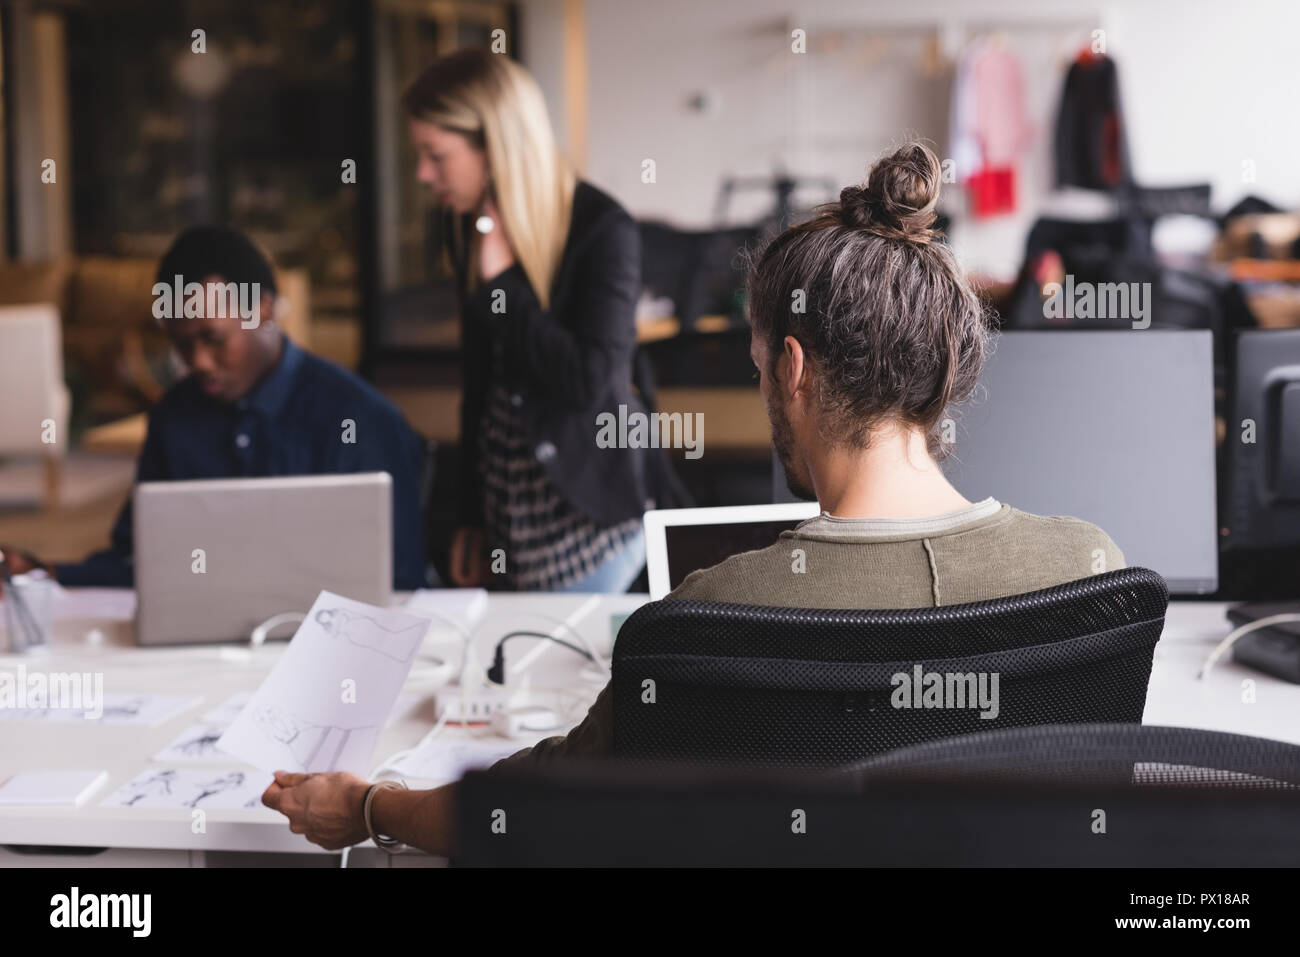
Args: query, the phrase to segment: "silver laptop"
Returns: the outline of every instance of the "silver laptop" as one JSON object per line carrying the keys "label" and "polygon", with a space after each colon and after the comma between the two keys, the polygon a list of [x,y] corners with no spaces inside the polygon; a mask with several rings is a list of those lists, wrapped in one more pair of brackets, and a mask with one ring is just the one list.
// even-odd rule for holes
{"label": "silver laptop", "polygon": [[291,612],[306,613],[322,588],[364,602],[385,606],[391,601],[393,571],[391,477],[381,473],[140,483],[134,491],[134,558],[137,599],[136,636],[141,646],[247,640],[253,629],[275,615]]}

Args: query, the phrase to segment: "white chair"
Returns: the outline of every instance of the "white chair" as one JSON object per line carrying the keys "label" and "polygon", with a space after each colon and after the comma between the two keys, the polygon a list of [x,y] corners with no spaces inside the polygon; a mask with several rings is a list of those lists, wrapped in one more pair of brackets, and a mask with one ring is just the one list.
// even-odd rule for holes
{"label": "white chair", "polygon": [[60,317],[58,309],[51,303],[0,307],[0,457],[40,456],[45,466],[45,506],[52,506],[58,503],[60,464],[67,451],[70,396],[64,383]]}

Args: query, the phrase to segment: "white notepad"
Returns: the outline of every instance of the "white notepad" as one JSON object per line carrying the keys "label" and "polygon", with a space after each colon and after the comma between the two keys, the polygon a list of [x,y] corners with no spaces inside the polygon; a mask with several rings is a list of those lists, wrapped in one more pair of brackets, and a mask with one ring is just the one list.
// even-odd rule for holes
{"label": "white notepad", "polygon": [[67,769],[21,771],[0,787],[0,806],[81,806],[109,779],[106,771]]}

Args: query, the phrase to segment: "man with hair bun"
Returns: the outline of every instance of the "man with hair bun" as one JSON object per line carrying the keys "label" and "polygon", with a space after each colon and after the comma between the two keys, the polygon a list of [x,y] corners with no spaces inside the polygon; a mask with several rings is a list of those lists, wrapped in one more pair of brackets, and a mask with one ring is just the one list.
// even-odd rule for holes
{"label": "man with hair bun", "polygon": [[[975,387],[990,337],[981,306],[949,250],[932,231],[940,183],[939,159],[926,145],[912,142],[876,163],[863,186],[851,186],[810,221],[783,231],[750,268],[751,354],[773,431],[774,444],[792,490],[819,501],[823,514],[783,533],[774,545],[731,557],[717,566],[692,573],[668,597],[787,607],[872,609],[924,607],[985,600],[1045,588],[1091,575],[1099,552],[1108,571],[1124,566],[1122,553],[1102,530],[1075,518],[1033,516],[990,498],[972,504],[947,481],[937,463],[951,450],[943,419]],[[339,848],[367,839],[363,808],[369,794],[374,831],[442,856],[454,852],[453,813],[457,784],[427,791],[375,790],[358,777],[341,772],[318,775],[278,774],[262,800],[286,814],[293,829],[326,848]],[[612,689],[607,685],[580,726],[497,763],[525,762],[579,754],[613,753]],[[791,551],[805,553],[804,573],[792,571]],[[800,289],[806,309],[792,310]]]}
{"label": "man with hair bun", "polygon": [[[941,179],[941,162],[927,145],[912,141],[875,163],[865,184],[844,189],[838,203],[822,206],[812,220],[784,231],[750,266],[751,355],[773,431],[773,445],[793,493],[819,502],[823,513],[784,533],[773,546],[739,555],[688,576],[670,596],[777,606],[857,609],[925,607],[986,600],[1045,588],[1093,575],[1099,552],[1108,571],[1125,566],[1121,552],[1103,531],[1077,518],[1034,516],[991,498],[972,504],[951,485],[938,465],[951,451],[950,413],[974,390],[991,341],[983,308],[948,246],[933,231]],[[790,552],[803,549],[807,573],[790,574]],[[794,312],[789,306],[795,289],[803,289],[806,309]]]}

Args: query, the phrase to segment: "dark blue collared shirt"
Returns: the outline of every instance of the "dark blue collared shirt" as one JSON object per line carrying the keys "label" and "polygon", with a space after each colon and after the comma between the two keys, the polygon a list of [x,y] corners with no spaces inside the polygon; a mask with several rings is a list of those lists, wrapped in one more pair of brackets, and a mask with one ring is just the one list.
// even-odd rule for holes
{"label": "dark blue collared shirt", "polygon": [[[233,404],[206,395],[192,375],[170,388],[150,414],[147,437],[139,459],[136,482],[152,481],[329,474],[384,471],[392,477],[394,568],[394,588],[411,589],[424,586],[426,561],[419,503],[419,483],[423,460],[423,444],[389,400],[360,378],[295,346],[286,337],[281,358],[271,372],[246,396]],[[127,501],[118,518],[109,549],[94,554],[81,563],[56,565],[57,580],[69,586],[132,587],[134,580],[131,500]]]}

